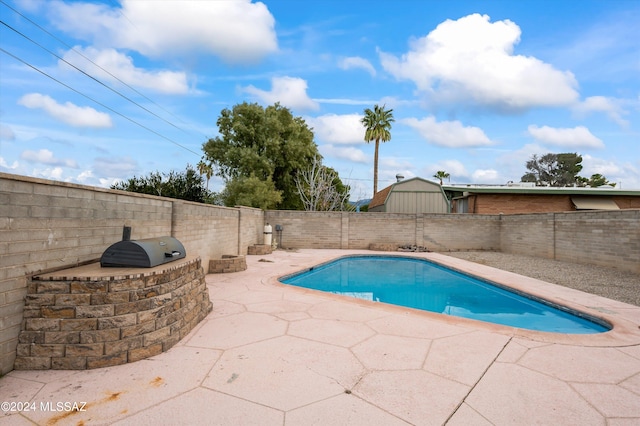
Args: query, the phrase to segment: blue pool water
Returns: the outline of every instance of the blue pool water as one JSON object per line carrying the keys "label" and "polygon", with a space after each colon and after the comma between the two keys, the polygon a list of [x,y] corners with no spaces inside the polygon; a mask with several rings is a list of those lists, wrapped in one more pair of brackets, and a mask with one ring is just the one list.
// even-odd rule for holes
{"label": "blue pool water", "polygon": [[299,273],[279,278],[282,283],[375,301],[527,329],[561,333],[588,334],[609,331],[607,327],[578,315],[520,295],[484,281],[455,271],[422,259],[391,256],[352,256],[336,260]]}

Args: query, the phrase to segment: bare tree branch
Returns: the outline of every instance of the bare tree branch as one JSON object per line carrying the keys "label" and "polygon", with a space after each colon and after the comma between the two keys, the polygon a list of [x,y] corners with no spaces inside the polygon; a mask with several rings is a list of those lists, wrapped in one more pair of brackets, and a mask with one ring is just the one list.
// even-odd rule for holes
{"label": "bare tree branch", "polygon": [[306,170],[298,172],[295,178],[296,189],[303,203],[305,210],[310,211],[339,211],[348,209],[349,190],[340,192],[334,182],[339,178],[337,173],[333,170],[323,165],[320,158],[316,156],[313,161],[310,167]]}

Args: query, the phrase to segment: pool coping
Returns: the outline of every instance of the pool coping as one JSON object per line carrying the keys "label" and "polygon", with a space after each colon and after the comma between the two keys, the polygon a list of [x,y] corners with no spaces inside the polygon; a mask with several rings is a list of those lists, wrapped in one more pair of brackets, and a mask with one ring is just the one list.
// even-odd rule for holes
{"label": "pool coping", "polygon": [[[632,305],[507,271],[434,252],[391,252],[360,250],[349,250],[349,254],[329,254],[299,265],[292,265],[287,269],[263,278],[263,284],[288,287],[303,293],[321,294],[330,299],[346,302],[361,306],[372,306],[393,312],[407,312],[453,325],[459,325],[476,328],[511,336],[525,338],[539,342],[594,347],[622,347],[640,344],[640,307]],[[552,304],[560,305],[603,321],[611,326],[611,331],[594,334],[567,334],[530,330],[400,306],[393,305],[382,302],[371,301],[281,283],[279,279],[340,258],[362,256],[392,256],[422,259],[480,278],[534,298],[546,300]]]}

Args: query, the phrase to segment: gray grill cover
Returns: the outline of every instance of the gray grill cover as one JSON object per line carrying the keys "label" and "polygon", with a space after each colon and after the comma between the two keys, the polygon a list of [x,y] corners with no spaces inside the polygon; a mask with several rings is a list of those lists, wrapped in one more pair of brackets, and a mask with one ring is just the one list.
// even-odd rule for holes
{"label": "gray grill cover", "polygon": [[175,238],[166,236],[161,237],[139,240],[120,241],[110,246],[102,255],[100,261],[101,267],[153,267],[183,258],[187,255],[184,246]]}

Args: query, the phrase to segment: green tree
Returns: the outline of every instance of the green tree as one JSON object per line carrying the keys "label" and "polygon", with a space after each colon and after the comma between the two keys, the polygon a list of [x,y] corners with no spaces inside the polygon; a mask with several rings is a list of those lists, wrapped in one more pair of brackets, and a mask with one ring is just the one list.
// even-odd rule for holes
{"label": "green tree", "polygon": [[448,179],[450,176],[450,174],[445,171],[437,171],[433,176],[434,178],[439,179],[440,186],[441,185],[443,184],[443,179]]}
{"label": "green tree", "polygon": [[576,153],[562,153],[560,154],[548,153],[539,157],[535,153],[526,164],[526,168],[530,171],[521,177],[522,182],[534,182],[540,186],[547,186],[558,187],[569,186],[579,183],[579,178],[578,174],[582,169],[582,157]]}
{"label": "green tree", "polygon": [[583,178],[585,182],[585,184],[591,187],[597,187],[604,186],[608,185],[612,187],[615,187],[616,183],[612,183],[608,181],[606,177],[600,174],[592,174],[590,178],[589,179]]}
{"label": "green tree", "polygon": [[141,177],[134,177],[124,181],[111,185],[111,189],[117,189],[127,191],[187,200],[189,201],[204,202],[210,195],[208,190],[204,187],[203,178],[188,164],[186,170],[183,172],[170,171],[169,173],[151,172],[149,175]]}
{"label": "green tree", "polygon": [[[275,197],[268,182],[272,182],[273,190],[280,194],[280,199],[273,208],[299,210],[304,207],[297,193],[294,178],[299,170],[306,168],[319,153],[313,138],[313,133],[302,118],[293,116],[290,110],[278,104],[264,108],[257,103],[244,103],[235,105],[232,109],[223,109],[217,122],[220,135],[202,144],[206,159],[215,169],[229,187],[225,189],[225,204],[233,202],[236,206],[241,199],[247,205],[265,204],[265,199],[273,201]],[[256,180],[264,182],[263,189],[270,192],[263,197],[254,191],[257,200],[248,200],[246,194],[235,194],[231,191],[239,190],[247,185],[257,191]]]}
{"label": "green tree", "polygon": [[228,181],[221,195],[224,205],[229,206],[245,206],[266,209],[272,209],[280,203],[282,199],[281,192],[276,189],[274,183],[269,176],[265,181],[253,175],[247,176],[242,176],[236,177]]}
{"label": "green tree", "polygon": [[571,186],[577,183],[578,175],[583,168],[582,163],[582,157],[576,153],[562,153],[557,155],[557,161],[559,172],[558,182],[557,186]]}
{"label": "green tree", "polygon": [[209,189],[209,182],[211,178],[213,175],[213,168],[210,164],[206,163],[203,159],[197,164],[198,173],[199,171],[200,175],[206,178],[206,188]]}
{"label": "green tree", "polygon": [[379,145],[381,141],[384,142],[391,140],[391,123],[395,121],[392,113],[393,109],[385,110],[385,104],[381,107],[376,104],[373,110],[368,108],[364,110],[364,116],[361,121],[365,128],[364,140],[368,143],[375,140],[374,163],[374,182],[373,195],[377,194],[378,172]]}

